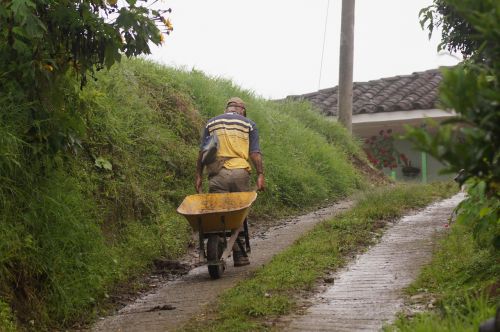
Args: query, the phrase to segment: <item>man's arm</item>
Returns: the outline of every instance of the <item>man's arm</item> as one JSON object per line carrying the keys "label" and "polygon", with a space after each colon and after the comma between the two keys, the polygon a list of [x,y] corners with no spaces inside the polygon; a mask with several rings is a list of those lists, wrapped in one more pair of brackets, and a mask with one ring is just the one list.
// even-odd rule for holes
{"label": "man's arm", "polygon": [[256,170],[258,176],[257,179],[257,188],[260,192],[265,190],[265,182],[263,165],[261,153],[259,152],[251,152],[250,154],[250,158]]}
{"label": "man's arm", "polygon": [[198,157],[196,167],[195,184],[195,188],[197,193],[202,193],[202,181],[203,169],[203,165],[201,161],[202,159],[202,151],[200,151]]}

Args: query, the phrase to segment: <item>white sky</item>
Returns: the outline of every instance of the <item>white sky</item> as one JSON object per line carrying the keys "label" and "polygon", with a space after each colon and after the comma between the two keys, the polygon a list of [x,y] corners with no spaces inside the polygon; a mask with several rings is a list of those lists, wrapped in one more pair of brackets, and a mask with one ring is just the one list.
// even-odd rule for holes
{"label": "white sky", "polygon": [[[171,20],[175,28],[162,47],[153,47],[150,58],[165,64],[190,70],[194,68],[213,76],[231,79],[242,88],[248,89],[265,98],[281,98],[294,94],[300,94],[317,91],[318,85],[327,4],[327,0],[214,0],[165,0],[160,7],[172,9]],[[418,15],[420,9],[432,4],[432,0],[356,0],[354,48],[354,81],[364,81],[436,68],[441,65],[454,65],[460,60],[448,54],[438,55],[437,49],[441,34],[437,33],[428,41],[428,32],[421,30]],[[341,0],[330,0],[323,67],[320,89],[338,85],[338,70]]]}

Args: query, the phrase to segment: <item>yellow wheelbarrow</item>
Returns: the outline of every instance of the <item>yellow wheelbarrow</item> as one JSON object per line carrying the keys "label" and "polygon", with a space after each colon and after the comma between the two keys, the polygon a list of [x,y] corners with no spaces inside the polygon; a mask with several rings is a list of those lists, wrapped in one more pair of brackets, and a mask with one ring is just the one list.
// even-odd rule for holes
{"label": "yellow wheelbarrow", "polygon": [[[232,193],[221,193],[199,194],[191,195],[186,197],[176,211],[186,217],[193,230],[198,232],[199,236],[199,248],[200,260],[207,263],[209,274],[212,279],[216,279],[220,278],[225,269],[226,260],[231,253],[233,245],[236,242],[244,256],[251,250],[249,240],[248,227],[246,219],[248,215],[250,206],[255,200],[257,196],[256,192],[236,192]],[[241,232],[245,235],[245,246],[241,242],[237,235]],[[205,239],[207,239],[206,250],[205,249]]]}

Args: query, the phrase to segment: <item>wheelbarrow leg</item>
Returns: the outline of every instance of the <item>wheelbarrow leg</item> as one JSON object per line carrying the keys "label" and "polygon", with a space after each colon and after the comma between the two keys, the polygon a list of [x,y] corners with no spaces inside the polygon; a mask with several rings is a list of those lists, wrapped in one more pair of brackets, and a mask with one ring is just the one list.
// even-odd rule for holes
{"label": "wheelbarrow leg", "polygon": [[243,226],[241,226],[238,230],[232,231],[231,236],[228,241],[227,244],[227,246],[223,253],[221,257],[221,261],[225,262],[231,253],[232,252],[232,248],[238,236],[239,232],[243,231]]}
{"label": "wheelbarrow leg", "polygon": [[201,218],[198,218],[198,223],[199,243],[199,260],[200,262],[204,262],[206,261],[206,257],[204,245],[204,233],[202,227],[202,222]]}

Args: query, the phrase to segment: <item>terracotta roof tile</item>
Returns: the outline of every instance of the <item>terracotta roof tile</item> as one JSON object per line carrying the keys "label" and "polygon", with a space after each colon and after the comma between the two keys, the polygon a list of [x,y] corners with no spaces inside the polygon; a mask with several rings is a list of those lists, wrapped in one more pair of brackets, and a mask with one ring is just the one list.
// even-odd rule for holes
{"label": "terracotta roof tile", "polygon": [[[419,110],[436,108],[437,104],[438,88],[442,78],[438,68],[421,72],[416,72],[410,75],[401,75],[364,82],[353,82],[353,114],[384,112]],[[327,115],[337,115],[338,86],[303,95],[289,96],[287,98],[299,100],[309,100],[321,110],[321,112]]]}

